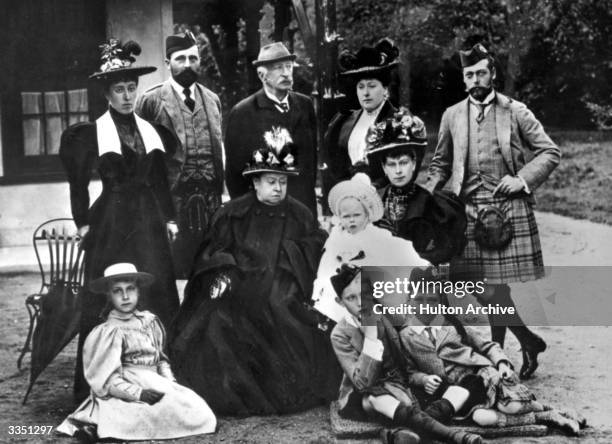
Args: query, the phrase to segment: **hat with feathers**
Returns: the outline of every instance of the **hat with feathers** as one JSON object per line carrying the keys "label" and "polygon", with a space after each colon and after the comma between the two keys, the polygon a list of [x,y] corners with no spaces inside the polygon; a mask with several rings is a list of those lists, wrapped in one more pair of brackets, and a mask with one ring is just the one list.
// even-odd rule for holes
{"label": "hat with feathers", "polygon": [[297,164],[295,145],[288,130],[282,127],[272,127],[271,131],[266,131],[263,136],[265,146],[259,149],[254,150],[250,160],[242,173],[243,176],[264,173],[280,173],[290,175],[299,175],[299,170]]}
{"label": "hat with feathers", "polygon": [[100,70],[89,77],[91,80],[107,81],[127,76],[141,76],[156,71],[157,68],[152,66],[132,66],[136,60],[134,56],[140,55],[142,49],[138,43],[132,40],[122,44],[120,40],[112,38],[105,43],[99,46],[101,50],[101,63]]}
{"label": "hat with feathers", "polygon": [[387,38],[383,38],[374,46],[364,46],[355,53],[346,50],[341,53],[339,57],[338,63],[341,69],[341,75],[347,77],[363,78],[364,75],[377,77],[375,76],[386,73],[393,67],[398,64],[399,49],[394,45],[393,41]]}

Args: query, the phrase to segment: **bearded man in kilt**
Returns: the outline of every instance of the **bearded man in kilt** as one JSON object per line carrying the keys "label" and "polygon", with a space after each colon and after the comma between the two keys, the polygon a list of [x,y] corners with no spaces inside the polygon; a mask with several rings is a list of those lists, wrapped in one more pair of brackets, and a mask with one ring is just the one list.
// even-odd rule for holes
{"label": "bearded man in kilt", "polygon": [[[494,90],[493,84],[496,74],[493,58],[482,44],[477,44],[471,50],[460,52],[464,83],[469,94],[466,99],[448,108],[442,116],[437,147],[430,165],[425,187],[431,192],[445,186],[465,201],[468,222],[466,230],[467,244],[462,256],[452,262],[453,277],[487,281],[487,290],[480,299],[481,303],[499,304],[505,307],[514,307],[508,284],[533,280],[543,277],[544,271],[540,241],[533,211],[535,189],[545,181],[558,164],[561,156],[559,149],[545,132],[541,124],[524,104],[505,96]],[[503,345],[507,326],[520,342],[523,353],[523,364],[519,374],[522,379],[528,379],[537,368],[537,355],[546,349],[545,342],[527,328],[515,309],[515,315],[489,315],[493,340]]]}

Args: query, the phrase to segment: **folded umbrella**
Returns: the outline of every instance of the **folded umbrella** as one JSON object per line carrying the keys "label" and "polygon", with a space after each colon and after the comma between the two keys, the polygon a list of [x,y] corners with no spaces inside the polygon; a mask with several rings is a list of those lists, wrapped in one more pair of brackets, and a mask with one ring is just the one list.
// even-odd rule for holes
{"label": "folded umbrella", "polygon": [[47,294],[43,295],[41,299],[40,315],[33,334],[32,345],[30,380],[28,388],[23,400],[24,405],[34,385],[39,376],[71,340],[75,337],[79,330],[81,312],[80,301],[78,295],[80,288],[71,283],[60,282],[51,285]]}

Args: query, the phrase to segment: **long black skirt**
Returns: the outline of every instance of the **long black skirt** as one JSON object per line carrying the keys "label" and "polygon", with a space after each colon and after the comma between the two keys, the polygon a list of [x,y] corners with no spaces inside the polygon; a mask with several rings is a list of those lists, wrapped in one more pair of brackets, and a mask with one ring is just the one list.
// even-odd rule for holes
{"label": "long black skirt", "polygon": [[268,293],[247,292],[248,285],[241,286],[240,291],[215,300],[205,299],[196,307],[189,303],[182,307],[179,319],[183,319],[170,348],[172,362],[178,381],[193,389],[206,400],[216,414],[240,416],[258,414],[274,414],[295,412],[328,402],[337,396],[341,373],[329,340],[329,333],[319,329],[316,315],[303,304],[301,292],[294,280],[286,273],[278,271]]}

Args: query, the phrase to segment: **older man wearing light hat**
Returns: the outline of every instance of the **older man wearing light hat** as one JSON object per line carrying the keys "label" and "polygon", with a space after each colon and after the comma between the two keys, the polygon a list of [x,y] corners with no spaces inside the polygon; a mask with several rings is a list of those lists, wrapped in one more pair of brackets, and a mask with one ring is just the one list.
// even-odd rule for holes
{"label": "older man wearing light hat", "polygon": [[203,238],[213,213],[220,207],[224,176],[221,126],[222,108],[218,96],[210,90],[197,82],[200,64],[199,52],[194,35],[188,31],[183,34],[168,36],[166,40],[166,65],[171,75],[168,80],[151,88],[144,93],[137,104],[137,113],[145,119],[164,126],[174,134],[180,143],[169,164],[169,180],[178,216],[179,233],[173,245],[173,253],[175,266],[178,277],[186,278],[190,270],[195,250]]}
{"label": "older man wearing light hat", "polygon": [[236,198],[246,193],[250,186],[250,181],[242,175],[244,167],[250,159],[253,146],[264,143],[263,135],[274,129],[287,129],[296,147],[296,156],[301,166],[301,175],[289,178],[288,193],[308,207],[316,218],[315,186],[317,157],[315,129],[316,123],[313,104],[310,98],[302,94],[292,91],[293,83],[293,68],[295,57],[280,41],[262,47],[257,58],[253,64],[262,83],[262,89],[238,103],[229,113],[225,142],[227,159],[226,170],[226,184],[231,197]]}

